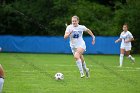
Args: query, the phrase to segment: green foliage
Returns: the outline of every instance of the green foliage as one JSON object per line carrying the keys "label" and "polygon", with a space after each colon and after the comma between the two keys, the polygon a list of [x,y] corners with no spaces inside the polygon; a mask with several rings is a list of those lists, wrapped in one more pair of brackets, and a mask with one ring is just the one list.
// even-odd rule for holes
{"label": "green foliage", "polygon": [[[2,34],[24,35],[63,35],[65,30],[65,23],[71,24],[70,23],[71,17],[74,15],[78,15],[80,18],[80,24],[83,24],[90,28],[92,30],[94,30],[96,35],[104,35],[102,31],[106,32],[105,33],[105,35],[107,35],[108,29],[106,25],[106,21],[107,22],[111,23],[108,21],[112,18],[110,9],[102,5],[100,5],[96,3],[92,3],[88,1],[84,0],[76,0],[78,1],[70,0],[35,0],[37,1],[29,0],[31,1],[24,0],[20,0],[4,6],[0,8],[2,9],[0,10],[6,10],[8,6],[10,8],[9,13],[7,10],[8,15],[5,14],[6,19],[10,19],[8,18],[12,19],[10,20],[5,21],[12,24],[7,24],[11,27],[1,30],[5,30],[2,32],[0,32]],[[1,22],[2,26],[4,24],[2,20]],[[3,13],[1,14],[3,14],[7,11],[3,11]]]}

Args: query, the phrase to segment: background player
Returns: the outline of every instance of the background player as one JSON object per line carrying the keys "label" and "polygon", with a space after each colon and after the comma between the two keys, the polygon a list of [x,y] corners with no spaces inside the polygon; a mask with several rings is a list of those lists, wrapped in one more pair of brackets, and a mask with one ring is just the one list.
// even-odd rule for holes
{"label": "background player", "polygon": [[96,43],[95,42],[95,37],[91,31],[92,30],[90,30],[83,25],[79,25],[79,18],[78,16],[74,16],[71,18],[72,24],[67,26],[64,36],[65,39],[69,37],[70,37],[70,46],[73,54],[76,61],[77,66],[79,69],[81,76],[82,79],[85,75],[84,72],[85,69],[86,75],[88,78],[89,76],[89,68],[86,67],[86,64],[84,60],[83,54],[86,49],[86,46],[84,41],[82,37],[83,35],[84,30],[85,32],[89,32],[87,33],[92,36],[92,44]]}
{"label": "background player", "polygon": [[135,59],[136,58],[134,58],[130,55],[131,47],[132,47],[131,42],[132,41],[134,40],[133,36],[129,30],[128,32],[128,26],[129,25],[125,24],[123,26],[123,32],[121,32],[120,36],[121,37],[114,42],[116,43],[120,41],[123,41],[121,42],[120,51],[120,67],[122,67],[124,54],[127,54],[125,55],[129,57],[128,58],[134,63]]}

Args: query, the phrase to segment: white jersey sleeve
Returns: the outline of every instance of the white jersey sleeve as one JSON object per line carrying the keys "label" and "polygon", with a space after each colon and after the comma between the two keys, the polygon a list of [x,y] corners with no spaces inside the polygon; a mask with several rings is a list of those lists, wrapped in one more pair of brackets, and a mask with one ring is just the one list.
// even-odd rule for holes
{"label": "white jersey sleeve", "polygon": [[123,31],[122,33],[121,31],[120,38],[123,39],[122,35]]}
{"label": "white jersey sleeve", "polygon": [[125,36],[123,31],[120,35],[121,40],[122,39],[125,39],[126,38],[126,34]]}
{"label": "white jersey sleeve", "polygon": [[83,29],[83,31],[87,31],[88,28],[86,26],[82,25]]}
{"label": "white jersey sleeve", "polygon": [[131,32],[128,32],[129,37],[132,38],[133,38],[133,34],[132,36]]}
{"label": "white jersey sleeve", "polygon": [[68,25],[65,32],[72,32],[72,26],[70,25]]}

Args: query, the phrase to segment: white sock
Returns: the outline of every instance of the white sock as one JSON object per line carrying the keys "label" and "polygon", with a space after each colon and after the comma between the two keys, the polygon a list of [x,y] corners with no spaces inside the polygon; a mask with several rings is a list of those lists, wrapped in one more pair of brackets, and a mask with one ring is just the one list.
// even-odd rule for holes
{"label": "white sock", "polygon": [[86,71],[87,67],[86,66],[85,60],[84,62],[82,62],[83,69]]}
{"label": "white sock", "polygon": [[82,64],[81,59],[78,59],[76,62],[78,68],[81,74],[84,74]]}
{"label": "white sock", "polygon": [[2,93],[3,86],[4,80],[3,78],[0,78],[0,93]]}
{"label": "white sock", "polygon": [[123,62],[123,58],[124,54],[120,54],[120,68],[122,66]]}

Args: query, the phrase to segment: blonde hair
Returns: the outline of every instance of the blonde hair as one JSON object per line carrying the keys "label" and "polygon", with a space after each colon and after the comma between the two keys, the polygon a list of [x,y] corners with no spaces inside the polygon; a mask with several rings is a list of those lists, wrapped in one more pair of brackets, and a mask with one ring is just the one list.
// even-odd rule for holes
{"label": "blonde hair", "polygon": [[79,22],[79,17],[75,15],[76,16],[71,17],[74,18],[76,18]]}

